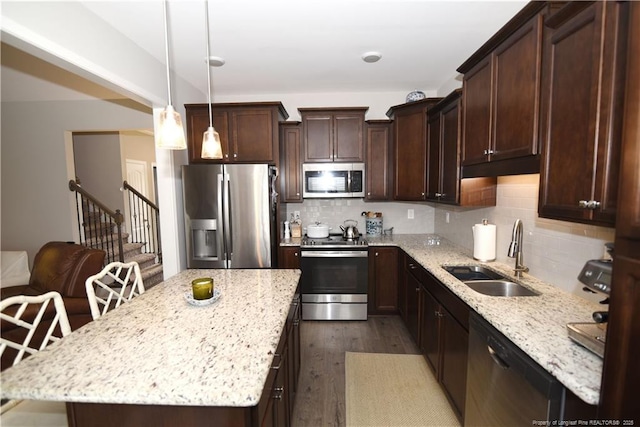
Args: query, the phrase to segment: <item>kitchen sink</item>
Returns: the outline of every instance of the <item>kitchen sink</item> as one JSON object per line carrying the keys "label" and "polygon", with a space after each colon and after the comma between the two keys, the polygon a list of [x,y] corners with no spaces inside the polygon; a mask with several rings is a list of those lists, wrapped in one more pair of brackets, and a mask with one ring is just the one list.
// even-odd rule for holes
{"label": "kitchen sink", "polygon": [[443,266],[444,269],[455,277],[463,282],[469,287],[475,291],[490,296],[504,296],[508,297],[517,296],[536,296],[540,294],[531,290],[526,287],[514,282],[494,271],[481,266]]}
{"label": "kitchen sink", "polygon": [[465,281],[464,283],[473,290],[482,294],[492,296],[503,296],[507,297],[524,296],[538,296],[539,294],[517,283],[506,280],[474,280],[472,281]]}
{"label": "kitchen sink", "polygon": [[505,277],[491,270],[481,266],[443,266],[444,269],[458,279],[462,281],[488,280],[505,279]]}

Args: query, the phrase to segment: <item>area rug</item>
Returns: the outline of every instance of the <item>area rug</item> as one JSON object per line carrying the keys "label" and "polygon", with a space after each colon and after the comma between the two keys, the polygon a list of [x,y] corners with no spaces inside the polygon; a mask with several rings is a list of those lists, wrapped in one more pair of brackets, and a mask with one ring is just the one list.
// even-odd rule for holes
{"label": "area rug", "polygon": [[361,353],[347,352],[345,358],[346,404],[346,423],[347,427],[366,426],[461,426],[447,399],[421,355]]}

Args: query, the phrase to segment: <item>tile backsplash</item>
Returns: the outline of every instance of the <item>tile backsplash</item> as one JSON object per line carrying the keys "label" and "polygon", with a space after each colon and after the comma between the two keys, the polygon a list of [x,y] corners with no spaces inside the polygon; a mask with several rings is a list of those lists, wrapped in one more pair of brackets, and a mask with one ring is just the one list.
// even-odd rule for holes
{"label": "tile backsplash", "polygon": [[[587,260],[600,258],[605,254],[604,243],[614,241],[615,229],[541,218],[537,215],[539,174],[513,176],[499,177],[496,207],[476,209],[453,207],[438,205],[435,211],[435,232],[461,246],[473,250],[473,240],[471,227],[486,218],[497,227],[497,261],[512,265],[516,260],[506,257],[511,238],[514,221],[518,218],[522,220],[524,228],[523,243],[524,264],[530,268],[530,274],[584,298],[594,301],[603,300],[603,295],[591,295],[582,290],[583,285],[576,278]],[[450,220],[447,224],[447,214]]]}
{"label": "tile backsplash", "polygon": [[[365,233],[365,218],[360,215],[364,211],[383,212],[383,229],[392,227],[395,234],[414,234],[436,233],[461,246],[473,250],[473,239],[471,227],[486,218],[497,227],[497,261],[512,265],[516,260],[506,257],[514,222],[518,218],[522,220],[524,228],[523,243],[524,264],[530,268],[530,273],[538,278],[576,295],[592,301],[601,301],[605,296],[598,294],[594,295],[584,292],[577,277],[587,260],[601,258],[604,254],[604,244],[614,241],[615,229],[541,218],[537,214],[539,174],[498,177],[497,206],[488,208],[464,208],[440,204],[399,202],[365,202],[361,199],[307,199],[302,203],[286,203],[287,218],[299,210],[303,226],[316,221],[329,224],[333,233],[340,233],[340,227],[346,219],[357,220],[360,232]],[[413,210],[413,219],[408,218],[408,210]]]}
{"label": "tile backsplash", "polygon": [[[358,221],[357,227],[361,233],[365,233],[366,222],[361,213],[365,211],[381,212],[383,216],[383,229],[393,228],[393,233],[403,234],[418,233],[434,233],[434,207],[426,203],[382,202],[365,202],[361,199],[307,199],[302,203],[287,203],[286,208],[288,219],[296,211],[300,211],[303,229],[309,223],[321,222],[328,224],[332,233],[341,233],[340,227],[346,219],[352,219]],[[408,210],[413,210],[413,219],[408,218]]]}

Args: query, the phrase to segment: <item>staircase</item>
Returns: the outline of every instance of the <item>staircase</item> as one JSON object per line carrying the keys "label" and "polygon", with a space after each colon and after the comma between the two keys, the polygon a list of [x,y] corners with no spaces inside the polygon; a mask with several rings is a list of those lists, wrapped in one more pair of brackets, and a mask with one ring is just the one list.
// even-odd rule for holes
{"label": "staircase", "polygon": [[[116,261],[129,262],[134,261],[139,264],[145,289],[149,289],[163,280],[163,272],[161,252],[151,252],[147,249],[151,247],[160,248],[158,236],[150,236],[149,233],[133,236],[123,230],[124,226],[124,220],[120,210],[112,211],[106,207],[85,191],[74,181],[70,181],[69,186],[71,190],[76,192],[76,197],[81,239],[80,244],[87,247],[106,251],[105,264]],[[158,229],[157,217],[152,229]],[[148,242],[142,240],[146,238],[154,242]],[[123,242],[121,247],[119,238]],[[122,246],[122,257],[120,252]]]}

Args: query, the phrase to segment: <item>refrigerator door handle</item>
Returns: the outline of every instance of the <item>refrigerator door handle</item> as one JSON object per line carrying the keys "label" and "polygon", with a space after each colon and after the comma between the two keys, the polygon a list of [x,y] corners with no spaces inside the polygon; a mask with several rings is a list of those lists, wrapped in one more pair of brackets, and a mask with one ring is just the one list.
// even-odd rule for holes
{"label": "refrigerator door handle", "polygon": [[225,216],[225,224],[227,225],[226,238],[227,266],[227,268],[232,268],[233,248],[233,230],[231,204],[231,200],[230,196],[231,192],[231,181],[228,174],[225,174],[225,207],[226,211]]}
{"label": "refrigerator door handle", "polygon": [[225,243],[224,239],[225,233],[225,226],[226,222],[224,217],[223,200],[223,190],[224,174],[217,174],[217,217],[222,220],[216,231],[217,235],[218,249],[219,259],[222,259],[226,267],[227,261],[227,254],[225,250]]}

